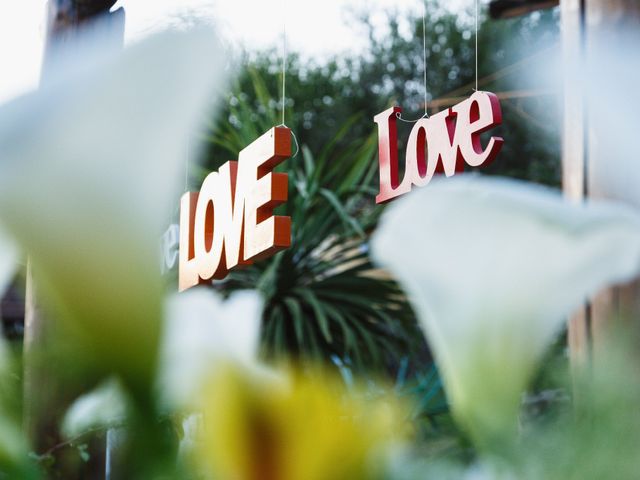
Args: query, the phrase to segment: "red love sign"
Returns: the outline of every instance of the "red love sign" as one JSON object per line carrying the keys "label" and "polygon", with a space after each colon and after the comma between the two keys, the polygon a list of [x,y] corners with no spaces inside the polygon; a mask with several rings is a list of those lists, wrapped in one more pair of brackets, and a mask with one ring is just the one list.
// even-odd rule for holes
{"label": "red love sign", "polygon": [[482,147],[480,135],[502,123],[502,113],[498,98],[495,94],[487,92],[475,92],[470,98],[448,109],[429,117],[418,120],[412,129],[408,140],[403,180],[399,180],[397,136],[397,116],[401,111],[401,107],[392,107],[375,116],[374,121],[378,125],[379,145],[380,191],[376,198],[376,203],[383,203],[408,192],[415,186],[423,186],[429,183],[434,174],[443,173],[448,177],[463,171],[465,163],[471,166],[476,167],[488,164],[496,158],[503,144],[503,139],[499,137],[491,137],[486,148]]}
{"label": "red love sign", "polygon": [[288,174],[277,173],[272,170],[291,155],[291,132],[287,127],[274,127],[241,151],[237,161],[226,162],[217,172],[211,172],[205,179],[199,192],[189,192],[182,195],[180,211],[179,286],[180,292],[211,279],[223,279],[230,270],[244,266],[289,247],[291,242],[291,217],[273,215],[273,209],[288,199]]}

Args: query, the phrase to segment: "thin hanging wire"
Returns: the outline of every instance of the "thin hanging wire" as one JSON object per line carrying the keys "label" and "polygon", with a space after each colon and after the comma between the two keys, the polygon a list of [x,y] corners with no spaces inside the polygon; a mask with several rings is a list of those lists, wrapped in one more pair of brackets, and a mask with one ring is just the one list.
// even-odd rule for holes
{"label": "thin hanging wire", "polygon": [[400,111],[396,113],[396,118],[404,122],[409,123],[415,123],[424,118],[428,118],[428,98],[427,75],[427,60],[426,37],[426,19],[427,7],[426,0],[423,0],[422,25],[423,47],[423,71],[424,93],[424,114],[419,118],[415,120],[411,120],[402,118]]}
{"label": "thin hanging wire", "polygon": [[478,91],[478,0],[475,0],[475,91]]}
{"label": "thin hanging wire", "polygon": [[428,102],[427,79],[427,65],[426,42],[426,0],[424,0],[423,3],[422,28],[423,32],[423,63],[424,85],[424,108],[425,112],[423,116],[428,117]]}
{"label": "thin hanging wire", "polygon": [[283,31],[282,33],[283,39],[282,66],[282,97],[281,101],[282,105],[282,125],[285,125],[285,117],[286,95],[286,71],[287,49],[286,21],[286,0],[283,0],[282,4],[283,8]]}
{"label": "thin hanging wire", "polygon": [[[286,73],[287,51],[286,15],[286,0],[282,0],[282,7],[283,9],[282,14],[283,18],[282,41],[282,85],[281,108],[281,122],[280,126],[286,127],[285,118],[286,96]],[[299,150],[299,145],[295,133],[291,129],[291,133],[296,149],[291,158],[297,157]]]}

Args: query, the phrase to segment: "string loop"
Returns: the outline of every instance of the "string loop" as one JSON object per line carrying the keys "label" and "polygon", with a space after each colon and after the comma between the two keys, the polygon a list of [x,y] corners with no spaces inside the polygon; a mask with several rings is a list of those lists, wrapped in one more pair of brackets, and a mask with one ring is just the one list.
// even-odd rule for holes
{"label": "string loop", "polygon": [[282,124],[277,125],[277,127],[284,127],[289,129],[291,133],[296,148],[295,153],[289,158],[295,158],[298,154],[300,149],[299,146],[297,138],[293,130],[292,130],[284,123],[280,123]]}
{"label": "string loop", "polygon": [[395,115],[397,119],[406,123],[415,123],[423,119],[424,118],[429,118],[429,114],[425,111],[425,113],[419,118],[414,120],[406,119],[402,118],[401,113],[397,111]]}

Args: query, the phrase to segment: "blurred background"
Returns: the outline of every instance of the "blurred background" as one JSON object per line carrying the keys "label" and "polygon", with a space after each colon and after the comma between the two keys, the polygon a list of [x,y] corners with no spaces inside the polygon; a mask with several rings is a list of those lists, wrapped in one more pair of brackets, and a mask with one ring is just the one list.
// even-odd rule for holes
{"label": "blurred background", "polygon": [[[588,66],[581,63],[586,51],[600,51],[584,40],[590,27],[595,39],[606,18],[637,17],[637,7],[618,2],[609,8],[602,2],[523,0],[480,1],[476,18],[475,1],[403,0],[247,1],[168,0],[72,1],[55,1],[58,27],[67,21],[80,23],[94,16],[109,16],[118,23],[124,9],[124,46],[135,46],[161,31],[211,26],[223,45],[223,68],[230,78],[216,112],[204,118],[199,128],[190,131],[183,158],[179,158],[181,191],[196,191],[206,177],[271,127],[282,123],[282,82],[286,81],[284,122],[296,136],[295,155],[278,169],[289,173],[289,201],[277,211],[293,218],[292,248],[204,287],[217,298],[230,299],[239,291],[254,290],[260,294],[259,359],[270,365],[285,363],[324,365],[349,389],[356,391],[364,384],[364,397],[379,399],[389,393],[406,404],[402,416],[414,433],[413,445],[423,458],[475,466],[477,451],[467,432],[455,423],[436,363],[421,330],[415,307],[393,277],[372,261],[370,240],[386,208],[373,202],[378,188],[377,137],[373,116],[393,105],[402,105],[404,118],[413,119],[448,108],[470,96],[476,88],[496,93],[501,102],[504,123],[492,133],[506,139],[498,159],[482,171],[485,175],[507,177],[550,187],[577,201],[589,196],[619,198],[622,187],[602,181],[603,146],[611,137],[598,143],[589,119],[598,109],[586,109]],[[595,337],[591,332],[623,304],[610,298],[638,298],[633,284],[596,305],[596,316],[582,310],[557,336],[522,399],[522,431],[538,421],[543,423],[564,413],[572,395],[567,377],[571,361],[588,357]],[[0,23],[0,105],[38,89],[52,21],[44,0],[24,0],[3,7]],[[87,383],[61,395],[54,387],[50,403],[27,415],[45,419],[34,457],[49,478],[99,478],[117,447],[102,448],[118,431],[108,427],[73,441],[62,440],[57,430],[63,414]],[[12,281],[0,305],[4,333],[19,359],[25,337],[38,338],[38,321],[25,327],[27,268],[22,268]],[[148,432],[169,431],[167,443],[185,439],[184,414],[162,414],[162,428]],[[255,405],[260,395],[233,378],[221,386],[239,395],[234,402]],[[176,291],[176,259],[164,265],[164,291]],[[400,159],[412,124],[399,121]],[[166,213],[166,227],[179,223],[177,209]],[[232,475],[216,478],[303,478]],[[378,478],[361,473],[357,476],[307,478]],[[23,378],[16,373],[14,387],[21,390]],[[407,473],[380,478],[416,478]],[[605,57],[594,54],[594,66]],[[620,64],[631,55],[621,53]],[[39,384],[30,394],[40,395]],[[449,478],[463,478],[459,471]]]}
{"label": "blurred background", "polygon": [[[269,127],[281,123],[283,28],[287,34],[286,123],[296,135],[301,152],[287,165],[294,179],[287,213],[294,216],[294,244],[288,252],[213,285],[225,295],[237,289],[256,288],[266,270],[273,277],[264,310],[263,342],[266,350],[312,353],[325,359],[370,367],[385,366],[394,371],[417,358],[430,357],[425,344],[414,331],[416,322],[408,304],[398,304],[396,287],[377,276],[361,279],[362,270],[373,269],[368,258],[367,237],[374,229],[382,210],[370,201],[377,186],[377,133],[371,118],[394,103],[402,106],[405,118],[419,118],[424,111],[423,48],[425,44],[428,109],[432,114],[469,96],[475,87],[475,2],[401,1],[259,2],[160,1],[148,2],[117,2],[111,9],[125,8],[124,42],[131,45],[160,30],[212,24],[225,43],[228,66],[234,73],[220,113],[203,130],[192,134],[191,152],[204,152],[202,159],[186,149],[183,161],[188,189],[196,190],[206,175],[228,160]],[[501,99],[505,122],[495,133],[508,139],[498,161],[486,169],[485,173],[524,179],[559,188],[561,180],[561,138],[560,13],[557,4],[533,2],[481,2],[478,21],[478,88],[494,92]],[[0,101],[37,88],[46,32],[46,2],[30,0],[11,7],[11,14],[1,17],[0,61],[11,74],[0,77]],[[6,334],[19,342],[23,333],[24,281],[21,277],[3,299],[2,308]],[[326,322],[310,322],[309,332],[296,334],[291,317],[298,315],[318,317]],[[413,124],[399,122],[400,153]],[[316,196],[310,201],[300,194],[301,183]],[[363,324],[361,319],[372,316],[377,321]],[[178,221],[168,212],[168,223]],[[426,21],[423,41],[423,13]]]}

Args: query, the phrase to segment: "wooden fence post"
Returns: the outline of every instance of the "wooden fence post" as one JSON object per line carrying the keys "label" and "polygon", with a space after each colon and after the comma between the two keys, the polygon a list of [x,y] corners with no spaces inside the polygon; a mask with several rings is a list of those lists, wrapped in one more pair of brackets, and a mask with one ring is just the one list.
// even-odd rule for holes
{"label": "wooden fence post", "polygon": [[[564,76],[564,110],[562,144],[562,179],[564,195],[572,202],[582,202],[586,194],[586,150],[585,146],[586,136],[585,93],[581,87],[579,72],[584,63],[584,0],[562,0],[561,5],[561,28],[563,52],[563,64],[568,66]],[[582,307],[570,318],[568,324],[568,342],[572,366],[577,367],[585,364],[589,358],[590,330],[590,310],[586,307]]]}
{"label": "wooden fence post", "polygon": [[[571,201],[581,201],[585,197],[617,200],[639,208],[640,204],[627,190],[618,187],[625,179],[615,179],[615,175],[625,175],[623,170],[617,173],[612,161],[616,155],[611,152],[609,139],[605,138],[601,128],[595,124],[603,122],[590,108],[587,90],[593,72],[606,79],[611,79],[610,90],[601,92],[606,99],[619,81],[618,73],[611,70],[611,65],[606,63],[606,52],[616,55],[628,48],[630,31],[640,29],[640,3],[636,0],[561,0],[561,8],[563,45],[565,64],[569,67],[565,76],[563,142],[562,160],[563,166],[563,191]],[[578,367],[592,361],[597,363],[613,327],[623,326],[630,334],[638,335],[640,323],[636,321],[640,315],[640,280],[628,284],[607,289],[595,295],[590,304],[576,313],[569,321],[568,328],[569,348],[573,367]],[[610,121],[615,121],[616,106],[612,100]]]}

